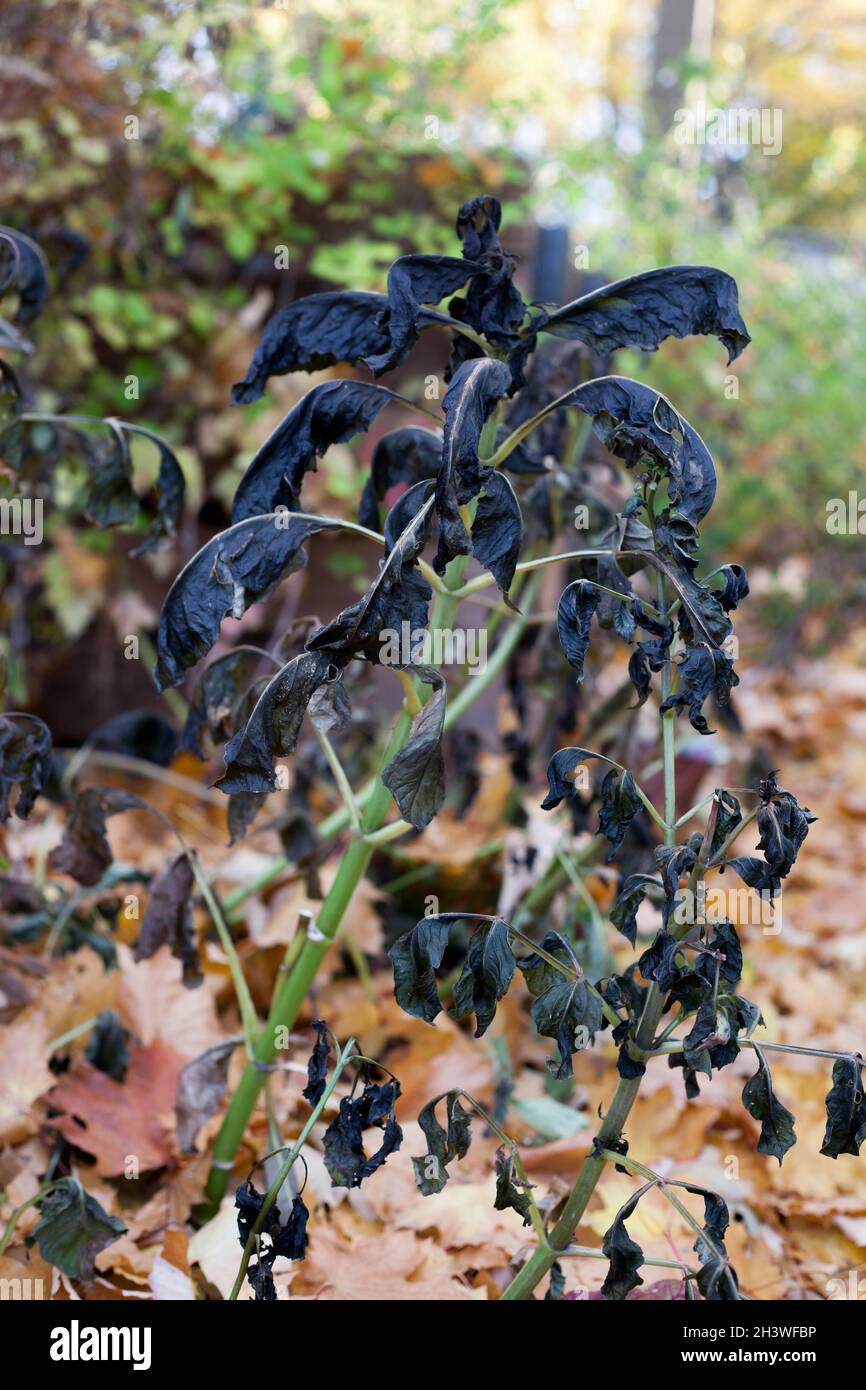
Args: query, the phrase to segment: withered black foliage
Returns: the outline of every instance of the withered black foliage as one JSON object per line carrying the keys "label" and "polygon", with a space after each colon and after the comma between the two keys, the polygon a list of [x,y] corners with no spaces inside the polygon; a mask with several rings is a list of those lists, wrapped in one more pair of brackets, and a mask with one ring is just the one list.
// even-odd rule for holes
{"label": "withered black foliage", "polygon": [[232,513],[232,523],[257,515],[272,513],[280,506],[297,511],[303,479],[307,471],[315,469],[317,456],[322,456],[329,447],[368,430],[382,409],[391,402],[406,399],[384,387],[363,381],[341,380],[321,383],[307,392],[275,429],[253,457],[236,490]]}
{"label": "withered black foliage", "polygon": [[214,742],[221,742],[231,734],[230,717],[245,689],[248,675],[253,665],[261,660],[261,653],[255,648],[240,646],[213,661],[201,674],[196,683],[189,705],[187,716],[181,736],[181,747],[204,758],[203,738],[206,732]]}
{"label": "withered black foliage", "polygon": [[185,988],[195,988],[204,982],[194,924],[192,894],[195,879],[188,855],[182,852],[171,860],[152,883],[148,903],[143,916],[134,955],[137,961],[151,958],[163,945],[169,945],[173,956],[182,963],[182,980]]}
{"label": "withered black foliage", "polygon": [[314,533],[341,528],[338,521],[279,513],[249,518],[218,534],[196,553],[176,578],[163,604],[159,620],[155,680],[160,691],[180,683],[186,671],[205,655],[218,639],[221,620],[230,614],[239,619],[252,604],[266,599],[287,575],[307,564],[303,544]]}
{"label": "withered black foliage", "polygon": [[494,1206],[496,1210],[512,1209],[522,1217],[524,1227],[531,1225],[531,1208],[527,1185],[515,1170],[515,1152],[500,1146],[497,1150],[495,1158],[496,1176],[496,1192]]}
{"label": "withered black foliage", "polygon": [[128,1045],[131,1035],[128,1029],[124,1026],[115,1010],[110,1009],[101,1011],[89,1034],[85,1052],[86,1060],[99,1070],[119,1082],[123,1082],[130,1060],[130,1053]]}
{"label": "withered black foliage", "polygon": [[509,926],[501,919],[496,918],[480,926],[473,934],[460,976],[454,987],[455,1014],[459,1018],[474,1013],[476,1020],[475,1037],[481,1037],[493,1021],[498,1003],[506,993],[514,977],[517,963],[510,944]]}
{"label": "withered black foliage", "polygon": [[563,338],[575,338],[601,352],[610,352],[626,346],[652,352],[669,336],[680,338],[697,334],[716,336],[727,348],[729,363],[739,356],[751,340],[739,311],[736,283],[731,276],[712,267],[680,265],[659,268],[610,284],[552,312],[543,323],[543,331]]}
{"label": "withered black foliage", "polygon": [[697,1280],[698,1288],[706,1301],[737,1301],[741,1299],[736,1272],[730,1264],[724,1238],[730,1222],[729,1210],[723,1199],[716,1193],[692,1184],[682,1183],[682,1187],[691,1194],[704,1197],[704,1221],[703,1232],[695,1242],[693,1248],[698,1255],[701,1265]]}
{"label": "withered black foliage", "polygon": [[419,482],[436,478],[441,465],[442,449],[442,438],[431,430],[418,427],[405,427],[388,432],[378,440],[373,451],[369,475],[362,493],[358,514],[359,523],[373,530],[380,529],[379,508],[390,490],[400,484],[410,487]]}
{"label": "withered black foliage", "polygon": [[[257,1261],[249,1263],[247,1277],[255,1293],[255,1301],[276,1301],[276,1292],[272,1272],[276,1257],[281,1256],[291,1260],[305,1259],[308,1242],[307,1225],[309,1214],[301,1196],[297,1195],[293,1200],[288,1218],[283,1226],[278,1205],[273,1202],[258,1234],[269,1238],[269,1245],[260,1244]],[[238,1210],[237,1222],[240,1245],[244,1248],[266,1199],[266,1194],[260,1193],[248,1179],[236,1189],[235,1204]]]}
{"label": "withered black foliage", "polygon": [[[615,858],[621,847],[627,830],[643,805],[638,795],[632,774],[613,766],[606,774],[602,783],[598,830],[608,838],[611,846],[608,861]],[[542,810],[554,809],[564,799],[575,796],[577,788],[571,775],[580,764],[590,759],[609,760],[591,750],[580,748],[565,748],[558,751],[549,762],[547,770],[549,790],[542,804]]]}
{"label": "withered black foliage", "polygon": [[444,679],[434,667],[419,666],[411,668],[418,677],[433,687],[433,693],[413,719],[407,740],[382,772],[381,780],[392,793],[402,817],[417,829],[424,829],[441,808],[445,797],[445,776],[442,741],[447,693]]}
{"label": "withered black foliage", "polygon": [[224,751],[226,771],[216,784],[223,792],[235,794],[264,794],[276,789],[275,759],[294,752],[307,705],[314,692],[327,678],[331,665],[329,656],[316,652],[304,652],[290,661],[268,682],[247,721],[230,740]]}
{"label": "withered black foliage", "polygon": [[784,1154],[797,1142],[794,1130],[794,1117],[776,1096],[773,1089],[771,1073],[763,1053],[755,1046],[758,1070],[745,1084],[742,1094],[743,1104],[750,1115],[761,1122],[761,1130],[757,1148],[759,1152],[776,1157],[781,1167]]}
{"label": "withered black foliage", "polygon": [[335,662],[342,663],[357,655],[377,665],[382,659],[383,635],[386,631],[395,634],[398,641],[406,622],[410,632],[421,631],[427,626],[429,601],[433,591],[416,565],[425,543],[432,511],[432,497],[427,497],[428,483],[418,483],[396,502],[385,524],[386,553],[376,578],[364,596],[311,635],[307,643],[307,650],[329,654]]}
{"label": "withered black foliage", "polygon": [[[476,1112],[461,1105],[463,1094],[460,1090],[452,1090],[436,1096],[424,1106],[418,1117],[418,1123],[427,1142],[428,1152],[421,1157],[413,1158],[416,1183],[423,1195],[435,1195],[443,1189],[449,1179],[448,1164],[465,1156],[471,1145],[471,1122]],[[442,1127],[436,1115],[437,1106],[445,1100],[446,1126]]]}
{"label": "withered black foliage", "polygon": [[423,919],[394,943],[389,952],[393,970],[395,994],[398,1005],[406,1012],[429,1023],[433,1022],[442,1009],[435,973],[441,963],[448,940],[450,923],[454,918],[447,916],[431,916]]}
{"label": "withered black foliage", "polygon": [[661,890],[662,885],[659,880],[648,874],[638,873],[628,877],[623,884],[609,913],[610,920],[634,948],[636,941],[636,933],[637,927],[636,914],[645,897],[655,889]]}
{"label": "withered black foliage", "polygon": [[[360,1096],[342,1097],[338,1114],[326,1131],[323,1139],[324,1161],[333,1186],[358,1187],[385,1163],[387,1157],[401,1147],[403,1134],[394,1114],[394,1107],[400,1094],[400,1083],[394,1078],[382,1084],[367,1081]],[[365,1153],[363,1132],[371,1128],[380,1130],[382,1134],[380,1146],[369,1156]]]}
{"label": "withered black foliage", "polygon": [[568,585],[561,595],[557,609],[556,621],[560,642],[567,661],[577,672],[578,682],[583,679],[584,661],[588,647],[591,620],[603,596],[601,590],[590,581],[580,579]]}
{"label": "withered black foliage", "polygon": [[807,808],[801,808],[794,795],[779,786],[774,773],[758,784],[759,804],[756,820],[761,837],[756,848],[763,853],[763,859],[745,856],[731,858],[725,862],[751,887],[763,893],[775,894],[781,882],[790,872],[810,826],[818,818]]}
{"label": "withered black foliage", "polygon": [[0,823],[5,823],[13,811],[21,819],[27,819],[50,774],[52,757],[52,741],[50,731],[41,719],[27,714],[0,715]]}
{"label": "withered black foliage", "polygon": [[625,1223],[634,1212],[641,1197],[640,1191],[620,1208],[611,1226],[604,1234],[602,1246],[603,1253],[609,1261],[609,1268],[601,1289],[602,1298],[612,1301],[624,1301],[630,1291],[644,1282],[638,1272],[644,1262],[643,1249],[629,1236]]}
{"label": "withered black foliage", "polygon": [[423,305],[436,306],[446,296],[461,288],[471,276],[483,273],[481,263],[448,256],[409,254],[395,261],[388,271],[387,304],[380,316],[379,325],[387,334],[389,342],[386,350],[366,355],[366,363],[377,375],[392,369],[401,363],[414,345],[423,322]]}
{"label": "withered black foliage", "polygon": [[106,833],[106,822],[109,816],[131,809],[147,809],[147,803],[135,795],[118,789],[95,787],[85,789],[76,796],[60,843],[51,853],[49,863],[53,871],[71,875],[80,884],[89,887],[98,883],[112,863],[112,855]]}
{"label": "withered black foliage", "polygon": [[523,538],[523,522],[519,503],[513,488],[504,473],[489,470],[483,482],[470,532],[471,547],[474,558],[491,573],[502,593],[507,595],[514,577]]}
{"label": "withered black foliage", "polygon": [[49,291],[47,265],[44,254],[36,242],[22,232],[3,226],[0,230],[0,294],[14,292],[19,299],[13,322],[24,324],[32,322],[39,314],[44,306]]}
{"label": "withered black foliage", "polygon": [[827,1119],[821,1154],[835,1159],[841,1154],[859,1155],[860,1148],[866,1135],[866,1103],[864,1099],[862,1080],[862,1060],[859,1055],[834,1060],[832,1076],[832,1086],[825,1099]]}
{"label": "withered black foliage", "polygon": [[331,1048],[331,1036],[327,1023],[320,1019],[312,1020],[312,1027],[316,1034],[316,1040],[308,1062],[307,1075],[307,1083],[302,1093],[312,1107],[316,1106],[324,1093],[327,1079]]}
{"label": "withered black foliage", "polygon": [[455,373],[442,403],[445,420],[441,465],[436,485],[436,508],[439,521],[439,541],[434,564],[437,573],[443,573],[449,561],[457,555],[472,555],[472,541],[458,510],[477,496],[492,470],[480,464],[479,451],[482,429],[499,401],[507,392],[510,382],[510,372],[504,363],[488,358],[466,361]]}
{"label": "withered black foliage", "polygon": [[681,944],[676,937],[662,929],[656,935],[651,946],[643,953],[638,963],[641,974],[647,979],[654,980],[665,993],[670,990],[679,976],[687,969]]}
{"label": "withered black foliage", "polygon": [[368,357],[384,350],[388,342],[388,335],[377,323],[387,303],[384,295],[359,291],[332,291],[309,296],[279,310],[266,324],[244,379],[232,387],[232,403],[246,404],[261,398],[269,377],[297,371],[317,371],[340,362],[359,365]]}
{"label": "withered black foliage", "polygon": [[520,959],[518,964],[533,999],[531,1014],[539,1034],[556,1040],[559,1052],[559,1058],[546,1059],[548,1068],[557,1079],[564,1080],[573,1076],[573,1054],[577,1050],[588,1045],[603,1023],[602,1004],[596,993],[591,990],[573,953],[563,938],[557,932],[547,932],[541,944],[541,950],[560,964],[564,971],[536,951]]}

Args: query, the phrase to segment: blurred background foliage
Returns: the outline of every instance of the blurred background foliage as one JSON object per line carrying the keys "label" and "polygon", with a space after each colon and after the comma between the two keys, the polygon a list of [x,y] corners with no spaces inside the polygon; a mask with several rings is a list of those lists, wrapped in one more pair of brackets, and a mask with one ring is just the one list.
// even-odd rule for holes
{"label": "blurred background foliage", "polygon": [[[225,503],[256,446],[311,380],[278,379],[257,407],[231,410],[228,386],[241,375],[262,323],[282,303],[333,284],[382,290],[390,261],[408,249],[456,251],[452,217],[461,200],[480,191],[495,191],[506,205],[506,246],[518,256],[525,295],[563,300],[611,279],[671,261],[710,262],[734,274],[754,343],[730,376],[715,343],[671,341],[647,361],[621,353],[615,367],[662,389],[705,437],[722,473],[721,499],[706,533],[710,554],[745,560],[784,651],[796,622],[802,639],[821,644],[840,627],[842,604],[866,594],[859,537],[827,537],[827,499],[846,496],[863,475],[866,332],[863,285],[866,148],[861,114],[866,9],[859,3],[721,0],[462,0],[284,0],[266,4],[187,0],[6,0],[0,18],[0,217],[45,247],[54,290],[20,374],[27,394],[40,409],[123,416],[161,431],[177,451],[189,481],[190,521],[168,553],[129,563],[124,545],[75,519],[51,514],[47,530],[55,544],[39,575],[41,609],[29,637],[51,651],[84,641],[93,624],[110,622],[119,633],[148,627],[169,575],[225,518]],[[673,112],[702,101],[710,107],[767,107],[783,113],[783,149],[677,144]],[[345,447],[332,450],[319,475],[324,501],[335,511],[356,497],[365,456]],[[411,366],[400,384],[421,390],[423,372],[439,370],[440,357]]]}

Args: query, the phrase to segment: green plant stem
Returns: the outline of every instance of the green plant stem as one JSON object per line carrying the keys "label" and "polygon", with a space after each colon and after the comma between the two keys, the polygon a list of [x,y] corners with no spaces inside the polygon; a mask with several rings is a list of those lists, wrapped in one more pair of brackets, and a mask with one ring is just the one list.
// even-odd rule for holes
{"label": "green plant stem", "polygon": [[13,1209],[0,1240],[0,1257],[4,1254],[11,1240],[20,1218],[28,1208],[43,1200],[56,1186],[56,1182],[48,1182],[35,1194]]}
{"label": "green plant stem", "polygon": [[268,1189],[261,1207],[245,1244],[238,1273],[229,1298],[231,1302],[237,1300],[257,1238],[263,1227],[269,1213],[292,1169],[313,1127],[329,1100],[346,1066],[351,1060],[356,1044],[355,1039],[350,1039],[337,1058],[334,1069],[321,1097],[312,1110],[288,1156]]}
{"label": "green plant stem", "polygon": [[195,851],[189,849],[187,857],[198,887],[216,928],[222,948],[227,958],[241,1017],[248,1058],[252,1059],[259,1030],[258,1018],[231,933],[219,904],[199,864]]}
{"label": "green plant stem", "polygon": [[[291,971],[285,974],[274,994],[268,1019],[256,1042],[253,1055],[230,1102],[215,1144],[212,1165],[205,1191],[208,1210],[215,1209],[224,1194],[235,1155],[261,1090],[267,1071],[275,1056],[278,1029],[291,1030],[323,959],[335,939],[352,897],[365,871],[375,847],[362,837],[352,843],[342,858],[339,869],[314,925],[308,929]],[[371,834],[381,827],[391,804],[391,794],[379,779],[368,801],[362,821],[363,833]],[[405,742],[411,721],[407,712],[401,709],[379,767],[381,772]]]}
{"label": "green plant stem", "polygon": [[339,791],[350,822],[355,831],[360,831],[361,825],[359,809],[344,769],[336,752],[326,732],[314,722],[315,732]]}

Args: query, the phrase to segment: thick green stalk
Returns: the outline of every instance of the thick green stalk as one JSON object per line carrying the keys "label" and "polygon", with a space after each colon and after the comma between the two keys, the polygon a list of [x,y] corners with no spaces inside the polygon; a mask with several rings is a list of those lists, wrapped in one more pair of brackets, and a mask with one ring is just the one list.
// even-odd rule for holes
{"label": "thick green stalk", "polygon": [[[293,967],[275,991],[267,1023],[257,1039],[253,1060],[249,1063],[231,1100],[217,1138],[205,1195],[209,1210],[215,1209],[224,1194],[236,1153],[276,1052],[278,1030],[291,1030],[321,963],[335,938],[352,897],[365,871],[374,847],[361,838],[350,845],[343,857],[336,877],[319,913],[311,933],[310,929]],[[374,832],[383,824],[391,803],[391,793],[378,779],[364,811],[362,826],[365,833]],[[406,740],[411,721],[407,712],[401,710],[382,760],[383,769]]]}

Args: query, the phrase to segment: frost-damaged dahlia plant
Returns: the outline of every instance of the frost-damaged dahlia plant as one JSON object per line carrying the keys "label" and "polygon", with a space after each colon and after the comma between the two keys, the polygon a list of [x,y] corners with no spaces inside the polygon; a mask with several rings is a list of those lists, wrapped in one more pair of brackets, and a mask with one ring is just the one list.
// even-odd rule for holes
{"label": "frost-damaged dahlia plant", "polygon": [[[557,931],[532,931],[555,898],[573,892],[555,857],[505,916],[449,912],[425,917],[391,947],[397,1003],[432,1025],[449,996],[435,975],[448,951],[453,1013],[484,1035],[518,971],[524,979],[535,1027],[555,1048],[548,1065],[557,1079],[571,1078],[575,1052],[609,1036],[617,1050],[618,1083],[571,1194],[559,1205],[539,1199],[528,1183],[517,1145],[475,1098],[459,1090],[429,1098],[418,1119],[428,1147],[414,1162],[421,1192],[438,1194],[469,1147],[473,1117],[498,1134],[496,1206],[515,1208],[538,1242],[503,1297],[526,1299],[548,1274],[548,1298],[562,1293],[562,1257],[607,1162],[647,1179],[617,1215],[603,1241],[605,1298],[622,1299],[639,1283],[644,1256],[626,1226],[642,1194],[657,1185],[696,1230],[695,1263],[683,1266],[686,1296],[720,1300],[740,1296],[724,1243],[729,1214],[722,1198],[693,1184],[663,1180],[628,1150],[627,1120],[648,1065],[681,1069],[687,1095],[746,1048],[757,1064],[742,1101],[760,1125],[759,1151],[781,1159],[794,1142],[794,1118],[774,1093],[767,1054],[784,1045],[755,1040],[761,1010],[738,992],[743,957],[735,925],[708,910],[707,878],[732,873],[772,904],[814,819],[770,773],[745,794],[723,787],[680,815],[676,793],[676,727],[682,715],[699,735],[712,734],[706,714],[722,715],[737,678],[730,650],[731,614],[749,591],[743,569],[731,564],[698,578],[698,528],[716,497],[715,466],[701,438],[665,398],[637,381],[605,373],[611,353],[625,346],[653,352],[667,337],[714,334],[734,360],[749,341],[731,276],[706,266],[669,266],[611,284],[562,307],[525,304],[513,281],[514,262],[499,242],[500,203],[486,195],[463,205],[456,221],[462,256],[406,255],[390,268],[386,294],[328,291],[293,303],[272,317],[233,399],[242,404],[261,398],[272,375],[349,364],[379,376],[404,362],[422,332],[444,329],[452,339],[441,416],[387,433],[377,441],[356,522],[304,511],[304,478],[330,446],[367,431],[386,406],[431,413],[374,379],[333,379],[312,387],[261,446],[238,484],[230,527],[210,540],[181,571],[166,597],[159,620],[156,680],[161,690],[178,685],[216,643],[224,616],[240,616],[306,563],[304,542],[319,532],[355,532],[383,547],[378,572],[361,598],[309,634],[298,651],[279,633],[270,677],[250,679],[262,653],[244,645],[211,662],[197,678],[182,743],[203,754],[206,738],[225,742],[223,776],[233,839],[241,837],[277,783],[277,759],[299,751],[285,856],[248,891],[276,878],[290,862],[312,866],[338,836],[348,835],[337,873],[316,917],[290,947],[263,1027],[233,958],[250,1059],[217,1135],[207,1195],[211,1210],[222,1197],[256,1100],[377,845],[426,827],[446,801],[443,735],[501,673],[517,688],[512,661],[541,638],[533,613],[542,568],[559,561],[574,575],[559,599],[555,622],[561,650],[547,680],[581,683],[593,624],[612,630],[631,649],[626,690],[583,722],[599,746],[552,748],[544,808],[584,815],[590,768],[596,777],[599,839],[573,856],[571,873],[603,851],[620,879],[610,924],[636,947],[638,907],[645,900],[660,906],[662,924],[651,944],[623,973],[593,978],[577,943]],[[345,1097],[326,1141],[326,1163],[336,1184],[358,1185],[400,1145],[396,1078],[376,1085],[362,1069],[363,1092]],[[304,1256],[306,1216],[300,1196],[284,1221],[274,1201],[287,1172],[285,1163],[264,1199],[248,1181],[237,1192],[243,1264],[260,1298],[274,1297],[270,1268],[277,1253]],[[198,957],[186,907],[197,884],[231,953],[231,935],[194,859],[184,846],[153,891],[138,952],[170,940],[194,984]],[[352,751],[352,693],[364,690],[364,664],[391,667],[404,699],[369,780],[353,789],[342,749]],[[456,678],[419,659],[422,634],[449,629],[461,600],[498,586],[486,634],[495,641],[483,674]],[[858,1153],[866,1128],[859,1055],[821,1053],[834,1062],[823,1153]],[[647,701],[657,702],[665,798],[658,808],[627,766],[609,720],[630,731]],[[603,501],[601,518],[582,549],[554,550],[564,519],[599,508],[584,459],[591,434],[604,446],[608,469],[620,464],[621,511]],[[82,850],[100,853],[106,815],[129,804],[92,788],[80,796],[55,866],[75,873]],[[302,802],[312,765],[298,741],[307,715],[343,805],[312,831]],[[356,1057],[348,1043],[328,1078],[329,1034],[320,1022],[305,1095],[314,1109],[286,1163],[290,1166],[343,1069]],[[530,775],[526,733],[511,743],[518,778]],[[412,633],[412,652],[395,662],[388,634]],[[748,830],[759,836],[756,855],[733,854],[735,843]],[[362,1132],[379,1128],[382,1146],[368,1158]],[[702,1221],[676,1194],[703,1198]],[[223,905],[231,913],[246,893],[242,889]]]}

